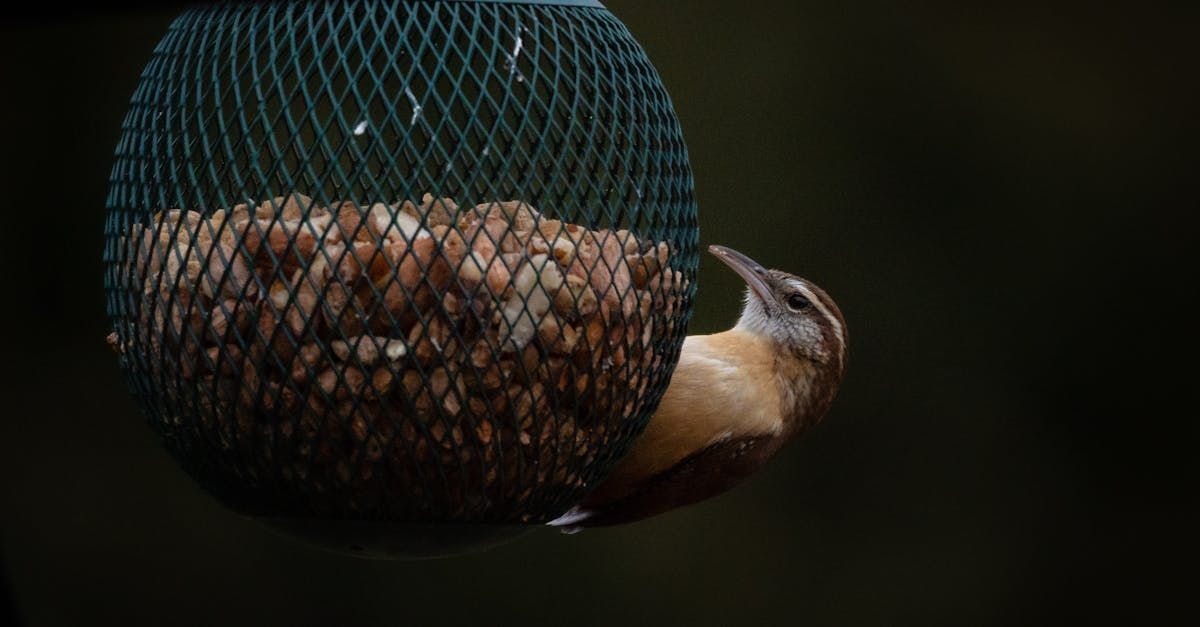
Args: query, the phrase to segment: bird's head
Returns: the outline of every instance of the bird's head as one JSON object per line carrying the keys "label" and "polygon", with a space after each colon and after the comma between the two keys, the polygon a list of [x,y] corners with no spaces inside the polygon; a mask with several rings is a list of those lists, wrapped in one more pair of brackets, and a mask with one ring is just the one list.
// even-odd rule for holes
{"label": "bird's head", "polygon": [[737,327],[772,339],[781,350],[789,352],[799,358],[814,362],[819,368],[840,379],[845,367],[847,352],[847,333],[844,319],[836,303],[820,288],[807,280],[779,270],[768,269],[743,254],[723,246],[710,246],[709,251],[735,271],[748,284],[746,302]]}

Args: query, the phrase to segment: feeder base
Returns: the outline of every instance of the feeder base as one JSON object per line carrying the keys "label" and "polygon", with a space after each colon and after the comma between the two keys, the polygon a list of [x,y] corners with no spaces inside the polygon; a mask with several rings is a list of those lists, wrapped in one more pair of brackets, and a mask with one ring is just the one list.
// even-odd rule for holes
{"label": "feeder base", "polygon": [[506,543],[536,528],[528,525],[440,524],[395,523],[361,521],[271,517],[249,517],[272,530],[329,551],[367,559],[392,560],[408,560],[431,559],[483,551]]}

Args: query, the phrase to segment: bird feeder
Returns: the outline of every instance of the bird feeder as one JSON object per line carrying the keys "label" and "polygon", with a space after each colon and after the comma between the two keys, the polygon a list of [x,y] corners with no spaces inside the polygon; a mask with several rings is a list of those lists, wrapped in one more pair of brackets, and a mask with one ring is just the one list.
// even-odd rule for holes
{"label": "bird feeder", "polygon": [[668,95],[641,47],[619,20],[594,0],[349,0],[325,2],[225,3],[189,9],[174,21],[145,68],[124,122],[107,201],[105,286],[112,342],[134,396],[171,454],[205,489],[234,510],[338,549],[379,556],[437,554],[488,543],[562,514],[599,482],[643,429],[667,385],[685,334],[698,259],[696,209],[684,140]]}

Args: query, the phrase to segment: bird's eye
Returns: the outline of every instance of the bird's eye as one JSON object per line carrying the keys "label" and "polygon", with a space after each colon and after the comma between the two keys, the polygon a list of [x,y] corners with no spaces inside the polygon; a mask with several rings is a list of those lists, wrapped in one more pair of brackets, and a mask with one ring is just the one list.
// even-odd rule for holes
{"label": "bird's eye", "polygon": [[787,302],[788,307],[794,311],[799,311],[807,308],[810,304],[809,299],[798,293],[794,293],[788,297]]}

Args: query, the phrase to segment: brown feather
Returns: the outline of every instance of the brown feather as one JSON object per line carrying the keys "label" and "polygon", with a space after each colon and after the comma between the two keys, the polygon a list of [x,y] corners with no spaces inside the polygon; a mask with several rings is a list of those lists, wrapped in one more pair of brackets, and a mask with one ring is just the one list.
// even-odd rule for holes
{"label": "brown feather", "polygon": [[774,388],[774,356],[770,342],[749,332],[733,330],[713,335],[688,337],[685,341],[678,366],[657,411],[629,454],[623,458],[606,480],[584,503],[585,508],[616,501],[638,489],[638,484],[667,470],[688,456],[735,435],[740,437],[777,434],[783,428],[780,404],[762,401],[779,395]]}
{"label": "brown feather", "polygon": [[578,525],[599,526],[633,521],[706,499],[729,489],[760,468],[787,442],[810,425],[796,420],[806,415],[806,406],[814,401],[824,405],[806,383],[814,379],[815,369],[811,363],[778,351],[776,343],[752,332],[736,329],[708,336],[692,336],[686,339],[678,366],[658,410],[630,453],[622,459],[606,481],[579,506],[593,514]]}
{"label": "brown feather", "polygon": [[643,519],[680,507],[696,503],[727,491],[758,470],[779,450],[785,440],[774,436],[734,437],[709,446],[685,458],[647,481],[642,482],[616,502],[594,507],[592,515],[580,522],[578,526],[594,527],[622,524]]}

